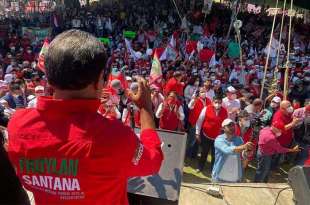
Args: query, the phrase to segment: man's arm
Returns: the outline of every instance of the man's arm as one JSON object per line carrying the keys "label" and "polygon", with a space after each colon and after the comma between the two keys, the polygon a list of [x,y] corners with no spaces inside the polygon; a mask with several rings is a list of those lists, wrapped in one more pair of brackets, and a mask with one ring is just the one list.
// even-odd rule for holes
{"label": "man's arm", "polygon": [[161,142],[157,133],[155,130],[155,125],[153,117],[152,105],[151,98],[150,90],[145,80],[143,79],[139,79],[139,88],[137,94],[130,93],[129,95],[132,100],[140,109],[141,130],[140,135],[140,141],[136,136],[130,129],[128,145],[130,152],[134,151],[132,159],[129,163],[129,167],[125,168],[127,176],[142,176],[154,174],[158,172],[160,168],[163,158],[163,154],[161,148]]}
{"label": "man's arm", "polygon": [[196,135],[200,135],[200,131],[201,131],[202,124],[205,118],[206,108],[207,107],[204,107],[200,114],[198,119],[196,123]]}

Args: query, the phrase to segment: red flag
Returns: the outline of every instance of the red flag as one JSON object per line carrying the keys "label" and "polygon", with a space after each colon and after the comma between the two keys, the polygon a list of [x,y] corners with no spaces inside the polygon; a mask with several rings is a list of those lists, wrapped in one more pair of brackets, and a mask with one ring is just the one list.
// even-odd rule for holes
{"label": "red flag", "polygon": [[49,42],[47,38],[44,41],[44,42],[38,57],[38,65],[37,65],[39,69],[43,72],[45,72],[45,56],[48,50],[49,44]]}
{"label": "red flag", "polygon": [[192,51],[197,49],[197,41],[189,40],[186,42],[186,50],[187,54],[193,53],[192,52]]}

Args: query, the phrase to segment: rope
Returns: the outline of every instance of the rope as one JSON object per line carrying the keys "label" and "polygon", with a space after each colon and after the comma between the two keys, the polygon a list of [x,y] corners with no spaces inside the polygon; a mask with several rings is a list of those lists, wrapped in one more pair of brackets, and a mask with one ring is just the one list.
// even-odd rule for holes
{"label": "rope", "polygon": [[276,71],[274,72],[278,72],[278,67],[279,59],[280,49],[281,45],[282,35],[284,20],[285,12],[284,13],[286,6],[286,0],[284,0],[283,6],[283,10],[282,14],[281,23],[280,29],[279,40],[278,39],[279,43],[279,46],[277,50],[277,54],[276,65]]}
{"label": "rope", "polygon": [[[284,94],[283,92],[284,100],[288,99],[287,98],[288,90],[288,84],[289,68],[289,64],[290,48],[291,35],[292,25],[292,15],[290,15],[289,18],[289,30],[288,39],[287,54],[286,67],[284,79]],[[293,0],[291,0],[290,11],[292,11],[293,7]]]}
{"label": "rope", "polygon": [[179,17],[182,23],[182,17],[175,1],[176,0],[172,0],[174,4],[174,6],[175,6]]}
{"label": "rope", "polygon": [[274,73],[274,76],[270,86],[269,93],[274,94],[279,90],[278,79],[278,74],[279,70],[278,68],[279,62],[280,50],[281,46],[282,34],[284,21],[285,11],[284,13],[286,6],[286,0],[284,0],[283,6],[283,10],[282,14],[281,23],[279,34],[279,38],[278,43],[279,41],[279,46],[277,50],[276,65]]}
{"label": "rope", "polygon": [[260,99],[264,98],[263,97],[264,88],[265,84],[267,71],[269,58],[270,56],[271,45],[273,37],[274,30],[277,13],[278,5],[278,0],[276,2],[276,10],[273,20],[272,28],[269,42],[268,48],[266,61],[264,71],[263,79],[261,87]]}

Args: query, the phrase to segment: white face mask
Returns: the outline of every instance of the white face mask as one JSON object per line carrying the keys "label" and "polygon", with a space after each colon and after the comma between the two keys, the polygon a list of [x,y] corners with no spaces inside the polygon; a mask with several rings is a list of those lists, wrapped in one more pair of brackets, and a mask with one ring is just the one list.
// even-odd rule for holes
{"label": "white face mask", "polygon": [[199,82],[195,82],[194,84],[197,88],[199,86]]}
{"label": "white face mask", "polygon": [[245,121],[243,125],[245,126],[243,127],[249,128],[250,126],[250,121],[248,120],[246,121]]}
{"label": "white face mask", "polygon": [[216,110],[219,110],[221,108],[221,104],[217,103],[215,103],[213,104]]}
{"label": "white face mask", "polygon": [[294,108],[291,106],[286,109],[288,113],[293,113],[294,112]]}

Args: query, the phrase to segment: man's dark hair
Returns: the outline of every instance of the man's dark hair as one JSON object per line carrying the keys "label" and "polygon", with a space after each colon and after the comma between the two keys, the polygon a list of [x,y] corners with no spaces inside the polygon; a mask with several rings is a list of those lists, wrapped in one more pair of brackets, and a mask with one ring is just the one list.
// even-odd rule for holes
{"label": "man's dark hair", "polygon": [[[51,43],[45,58],[45,66],[47,78],[49,83],[56,88],[64,90],[79,90],[88,86],[89,84],[97,82],[100,74],[105,68],[107,59],[106,51],[103,44],[96,38],[89,33],[72,29],[74,30],[69,30],[57,36]],[[105,69],[105,77],[110,73]]]}
{"label": "man's dark hair", "polygon": [[9,90],[15,92],[13,91],[17,91],[21,89],[21,85],[20,84],[15,82],[11,82],[9,85]]}
{"label": "man's dark hair", "polygon": [[222,101],[222,96],[218,95],[216,95],[213,97],[213,101],[217,101],[215,100],[219,101]]}

